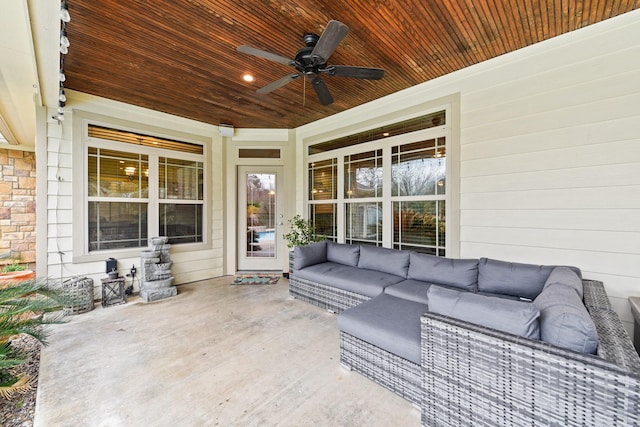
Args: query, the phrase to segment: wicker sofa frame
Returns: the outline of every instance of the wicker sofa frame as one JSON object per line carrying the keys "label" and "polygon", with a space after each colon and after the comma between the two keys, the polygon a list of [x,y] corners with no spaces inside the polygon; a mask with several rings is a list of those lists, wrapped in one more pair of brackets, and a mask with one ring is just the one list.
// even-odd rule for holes
{"label": "wicker sofa frame", "polygon": [[289,280],[289,294],[290,298],[301,300],[322,308],[334,313],[340,313],[345,310],[370,299],[366,296],[308,280],[297,277],[294,275],[290,275]]}
{"label": "wicker sofa frame", "polygon": [[598,356],[575,353],[538,341],[530,340],[431,313],[425,313],[422,318],[421,346],[423,389],[424,395],[421,401],[422,422],[424,426],[630,426],[640,426],[640,360],[618,316],[611,308],[602,282],[583,280],[585,305],[595,323],[599,338]]}
{"label": "wicker sofa frame", "polygon": [[[360,373],[420,407],[423,426],[634,426],[640,425],[640,360],[618,316],[612,309],[602,281],[583,280],[585,306],[595,323],[600,341],[597,356],[574,353],[540,341],[530,340],[432,313],[425,313],[421,320],[422,364],[418,365],[348,334],[340,331],[340,362],[346,368]],[[337,313],[370,299],[366,297],[290,276],[290,296]]]}

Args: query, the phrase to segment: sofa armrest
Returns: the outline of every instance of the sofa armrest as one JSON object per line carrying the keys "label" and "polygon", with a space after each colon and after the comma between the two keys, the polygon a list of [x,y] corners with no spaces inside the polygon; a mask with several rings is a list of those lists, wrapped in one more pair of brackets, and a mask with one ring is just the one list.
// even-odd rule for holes
{"label": "sofa armrest", "polygon": [[[462,425],[489,426],[508,424],[516,426],[547,425],[579,425],[594,426],[610,425],[613,419],[621,426],[640,424],[640,377],[635,370],[639,356],[625,355],[628,360],[621,366],[597,356],[573,352],[539,341],[526,339],[428,312],[421,319],[421,349],[424,396],[421,403],[423,425],[436,426]],[[621,324],[615,313],[606,311],[605,321]],[[602,332],[601,310],[595,310],[594,320]],[[607,347],[618,344],[605,340],[603,345]]]}
{"label": "sofa armrest", "polygon": [[584,298],[585,305],[596,326],[599,340],[599,344],[597,354],[600,358],[604,359],[616,365],[633,374],[640,376],[640,360],[631,340],[616,312],[612,309],[607,295],[602,282],[591,280],[583,280]]}

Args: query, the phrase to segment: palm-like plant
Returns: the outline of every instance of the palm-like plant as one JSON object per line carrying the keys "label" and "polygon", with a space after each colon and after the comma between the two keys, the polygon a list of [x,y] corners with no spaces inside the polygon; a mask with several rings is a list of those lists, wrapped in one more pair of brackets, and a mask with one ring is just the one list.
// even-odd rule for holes
{"label": "palm-like plant", "polygon": [[61,322],[61,315],[48,314],[64,305],[66,298],[62,290],[50,287],[46,280],[31,280],[0,286],[0,396],[10,398],[13,393],[27,390],[30,386],[30,378],[23,376],[15,376],[10,369],[26,361],[26,357],[11,347],[11,338],[21,334],[29,335],[46,345],[47,332],[41,325]]}

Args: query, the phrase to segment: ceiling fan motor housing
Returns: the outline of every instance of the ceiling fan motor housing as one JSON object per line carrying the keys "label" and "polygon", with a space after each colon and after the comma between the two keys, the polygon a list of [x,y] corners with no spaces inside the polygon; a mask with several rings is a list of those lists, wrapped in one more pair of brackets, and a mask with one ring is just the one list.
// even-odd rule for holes
{"label": "ceiling fan motor housing", "polygon": [[294,65],[297,70],[302,73],[308,76],[312,76],[319,73],[319,68],[323,68],[326,64],[326,60],[321,63],[318,62],[319,57],[312,56],[312,54],[314,47],[313,45],[310,46],[308,45],[297,52],[295,59]]}

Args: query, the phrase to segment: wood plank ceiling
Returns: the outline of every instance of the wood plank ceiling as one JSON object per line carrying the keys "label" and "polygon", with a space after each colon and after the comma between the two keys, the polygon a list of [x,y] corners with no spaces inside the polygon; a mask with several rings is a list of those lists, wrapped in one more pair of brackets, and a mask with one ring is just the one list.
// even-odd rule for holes
{"label": "wood plank ceiling", "polygon": [[[67,0],[72,19],[67,28],[71,45],[64,64],[68,88],[212,124],[224,123],[243,128],[294,128],[483,61],[638,8],[640,0],[552,0],[532,1],[496,0],[312,0],[180,0],[156,2],[148,0]],[[325,80],[336,102],[322,107],[308,82],[301,78],[269,94],[257,95],[255,90],[296,70],[291,67],[237,52],[236,47],[245,44],[292,59],[303,45],[302,35],[310,31],[320,35],[331,18],[345,23],[351,30],[328,61],[333,65],[352,65],[383,68],[386,73],[382,80],[374,81],[326,76]],[[254,75],[255,81],[247,84],[241,77],[245,72]]]}

